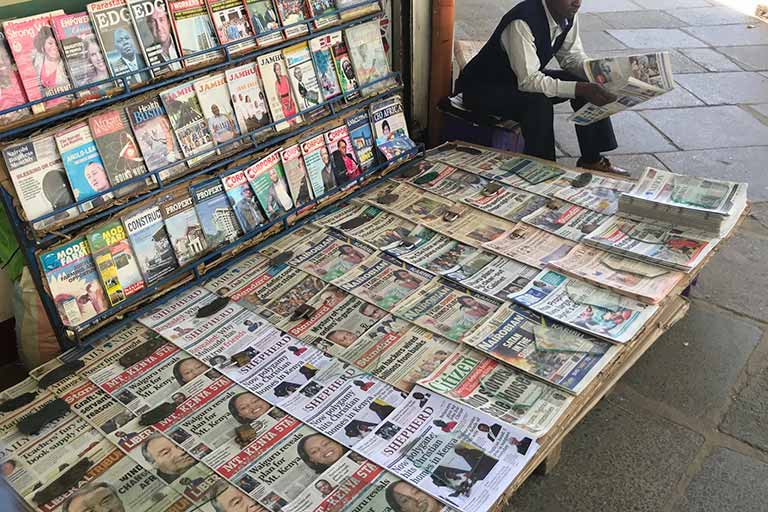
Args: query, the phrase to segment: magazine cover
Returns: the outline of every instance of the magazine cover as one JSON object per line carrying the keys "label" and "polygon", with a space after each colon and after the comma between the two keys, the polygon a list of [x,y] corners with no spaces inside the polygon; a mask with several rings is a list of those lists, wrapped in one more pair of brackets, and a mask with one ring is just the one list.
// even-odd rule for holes
{"label": "magazine cover", "polygon": [[222,144],[240,135],[240,131],[231,101],[225,73],[221,72],[198,79],[193,84],[204,116],[207,120],[209,130],[216,145]]}
{"label": "magazine cover", "polygon": [[271,123],[269,109],[259,75],[258,66],[253,61],[225,71],[225,76],[231,102],[233,106],[239,128],[242,133],[255,133]]}
{"label": "magazine cover", "polygon": [[280,156],[280,150],[277,150],[244,170],[245,174],[264,212],[270,220],[285,214],[293,208],[293,204],[286,180]]}
{"label": "magazine cover", "polygon": [[309,31],[306,23],[300,23],[306,19],[305,4],[305,0],[275,0],[275,4],[282,24],[286,28],[284,32],[287,39],[291,39],[307,33]]}
{"label": "magazine cover", "polygon": [[223,58],[224,54],[221,50],[206,51],[219,45],[218,40],[215,34],[215,30],[204,0],[167,0],[168,7],[179,50],[182,56],[186,56],[200,52],[204,53],[183,59],[186,66],[191,66]]}
{"label": "magazine cover", "polygon": [[332,55],[337,77],[342,91],[346,96],[346,100],[352,100],[359,97],[358,83],[346,44],[338,32],[338,36],[332,36],[331,47]]}
{"label": "magazine cover", "polygon": [[214,249],[222,245],[231,243],[238,239],[243,233],[219,178],[215,178],[189,187],[197,213],[199,219],[209,247]]}
{"label": "magazine cover", "polygon": [[188,160],[188,165],[193,166],[205,159],[214,156],[215,151],[204,151],[215,148],[215,144],[192,83],[186,83],[161,92],[160,96],[174,131],[179,141],[182,153]]}
{"label": "magazine cover", "polygon": [[109,307],[92,259],[88,244],[85,238],[81,237],[43,253],[39,258],[48,283],[51,295],[64,325],[75,327],[103,312]]}
{"label": "magazine cover", "polygon": [[319,29],[320,28],[329,26],[338,23],[339,17],[336,10],[335,0],[307,0],[307,5],[309,17],[317,18],[313,22],[314,27]]}
{"label": "magazine cover", "polygon": [[[51,26],[51,16],[65,14],[60,10],[3,22],[3,29],[28,100],[33,101],[70,90],[71,84]],[[63,96],[44,102],[32,106],[33,113],[40,113],[46,109],[70,100],[72,96]]]}
{"label": "magazine cover", "polygon": [[87,123],[83,122],[75,125],[59,133],[54,136],[74,196],[76,201],[90,200],[81,204],[77,207],[83,212],[90,210],[105,203],[114,197],[111,192],[100,194],[111,186]]}
{"label": "magazine cover", "polygon": [[304,162],[309,178],[315,198],[318,198],[336,187],[336,183],[329,153],[326,147],[323,135],[318,135],[300,144]]}
{"label": "magazine cover", "polygon": [[159,198],[159,206],[163,216],[167,233],[180,267],[194,260],[207,251],[208,247],[206,238],[194,206],[193,200],[186,187],[182,187],[168,194]]}
{"label": "magazine cover", "polygon": [[[345,38],[356,77],[364,95],[370,94],[383,89],[390,85],[391,81],[381,80],[390,75],[389,64],[383,45],[380,24],[378,20],[374,20],[347,28],[344,32]],[[365,86],[382,79],[368,88]]]}
{"label": "magazine cover", "polygon": [[362,111],[347,118],[346,121],[350,139],[353,147],[359,159],[360,164],[364,171],[370,169],[375,163],[373,151],[373,136],[369,117],[367,111]]}
{"label": "magazine cover", "polygon": [[179,57],[169,17],[165,0],[128,0],[131,17],[145,61],[152,67],[151,73],[157,78],[168,73],[182,69],[181,61],[169,62]]}
{"label": "magazine cover", "polygon": [[[292,128],[302,123],[302,117],[297,114],[299,110],[292,90],[287,67],[281,50],[258,57],[258,63],[259,69],[273,121],[278,123],[275,130],[280,131]],[[284,122],[279,121],[292,116],[296,116]]]}
{"label": "magazine cover", "polygon": [[302,156],[300,144],[296,144],[285,149],[280,152],[281,160],[291,196],[293,204],[299,207],[311,201],[314,197],[310,184],[309,177]]}
{"label": "magazine cover", "polygon": [[159,96],[155,96],[125,107],[127,116],[149,171],[154,171],[179,161],[179,163],[160,172],[159,177],[164,181],[182,175],[188,168],[183,159],[179,145]]}
{"label": "magazine cover", "polygon": [[398,138],[408,138],[409,134],[402,103],[400,96],[393,96],[371,105],[370,109],[374,130],[376,145],[379,147],[385,143]]}
{"label": "magazine cover", "polygon": [[122,221],[134,251],[138,258],[138,265],[148,286],[152,285],[160,279],[174,271],[178,266],[163,220],[162,213],[157,206],[152,205],[138,209],[123,216]]}
{"label": "magazine cover", "polygon": [[[75,14],[52,16],[51,21],[55,35],[60,47],[73,88],[84,86],[109,78],[109,72],[102,51],[92,27],[87,11]],[[86,97],[92,94],[103,93],[117,85],[113,82],[107,82],[76,93],[78,97]]]}
{"label": "magazine cover", "polygon": [[[72,204],[74,200],[54,138],[50,136],[45,136],[19,144],[3,148],[3,157],[21,205],[28,221]],[[37,230],[58,222],[78,215],[78,209],[73,207],[32,225]]]}
{"label": "magazine cover", "polygon": [[265,221],[265,220],[259,208],[256,198],[245,174],[242,170],[221,178],[225,192],[228,197],[233,210],[244,232],[250,232],[254,230]]}
{"label": "magazine cover", "polygon": [[[11,55],[11,52],[4,34],[0,28],[0,110],[4,110],[18,106],[27,102],[27,98],[21,80],[18,69]],[[31,113],[30,108],[22,108],[0,116],[0,120],[7,122],[13,122],[23,118]]]}
{"label": "magazine cover", "polygon": [[227,47],[231,55],[255,49],[257,45],[253,38],[254,34],[246,7],[242,0],[206,0],[213,23],[218,35],[218,39],[221,45],[229,44],[247,38],[247,40]]}
{"label": "magazine cover", "polygon": [[284,37],[282,31],[279,30],[281,26],[280,21],[273,4],[273,0],[245,0],[245,4],[249,14],[254,31],[257,36],[262,36],[257,38],[258,47],[262,48],[283,41]]}
{"label": "magazine cover", "polygon": [[[293,87],[294,96],[298,105],[298,111],[305,111],[314,108],[323,101],[308,44],[304,42],[284,49],[283,53],[288,71],[289,79]],[[328,112],[328,107],[322,107],[304,115],[311,121],[324,117]]]}
{"label": "magazine cover", "polygon": [[111,305],[116,305],[144,288],[145,284],[138,266],[136,258],[123,226],[119,220],[114,220],[100,226],[87,234],[87,239],[91,249],[94,262]]}
{"label": "magazine cover", "polygon": [[355,7],[354,6],[358,5],[362,2],[359,0],[336,0],[337,8],[341,10],[340,15],[342,20],[345,21],[363,16],[369,14],[380,11],[381,7],[379,2],[371,2],[363,6]]}
{"label": "magazine cover", "polygon": [[[140,71],[138,70],[148,67],[138,44],[137,34],[131,21],[131,16],[126,0],[103,0],[103,1],[87,4],[87,10],[90,16],[97,37],[106,58],[111,76],[123,75],[131,86],[149,81],[153,76],[150,70]],[[138,72],[134,74],[125,75],[133,70]]]}
{"label": "magazine cover", "polygon": [[349,131],[345,124],[327,131],[324,136],[327,147],[329,153],[335,179],[337,185],[342,186],[362,176],[363,170],[358,157],[351,142]]}
{"label": "magazine cover", "polygon": [[309,44],[317,74],[323,99],[327,101],[340,95],[342,91],[336,72],[332,51],[333,45],[343,40],[341,31],[323,35],[310,40]]}

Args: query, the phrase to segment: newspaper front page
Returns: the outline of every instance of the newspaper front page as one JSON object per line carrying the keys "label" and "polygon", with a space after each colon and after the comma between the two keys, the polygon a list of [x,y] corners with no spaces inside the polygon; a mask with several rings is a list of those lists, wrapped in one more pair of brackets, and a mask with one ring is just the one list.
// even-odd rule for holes
{"label": "newspaper front page", "polygon": [[521,223],[503,235],[490,242],[483,244],[483,248],[496,253],[516,260],[527,265],[540,269],[545,267],[551,261],[558,260],[564,257],[575,247],[575,243],[532,226]]}
{"label": "newspaper front page", "polygon": [[523,222],[553,234],[578,243],[584,236],[596,230],[604,222],[608,220],[609,216],[564,202],[560,204],[549,203],[523,218]]}
{"label": "newspaper front page", "polygon": [[613,215],[618,210],[619,200],[620,196],[631,191],[636,184],[632,181],[616,179],[597,175],[592,175],[587,185],[582,187],[576,187],[572,185],[558,190],[553,196],[558,198],[588,209],[607,215]]}
{"label": "newspaper front page", "polygon": [[513,294],[525,287],[530,280],[538,274],[538,269],[503,256],[483,251],[474,258],[470,260],[455,271],[443,274],[446,279],[453,281],[475,292],[501,300],[509,300]]}

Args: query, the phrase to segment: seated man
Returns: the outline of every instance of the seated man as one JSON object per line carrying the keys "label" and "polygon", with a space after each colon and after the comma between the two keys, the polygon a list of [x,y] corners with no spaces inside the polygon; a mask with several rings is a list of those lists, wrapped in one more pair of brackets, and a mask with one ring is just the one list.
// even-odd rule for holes
{"label": "seated man", "polygon": [[[570,99],[574,112],[588,102],[600,106],[613,102],[616,98],[599,85],[587,82],[582,65],[587,58],[580,39],[577,12],[581,5],[581,0],[523,0],[505,15],[484,47],[464,68],[456,82],[456,93],[463,93],[465,105],[477,112],[496,115],[520,123],[525,142],[525,154],[555,161],[554,114],[553,105]],[[600,153],[616,149],[617,145],[610,118],[585,126],[575,126],[581,153],[577,166],[592,170],[625,174],[622,170],[615,167]],[[556,57],[563,71],[544,70],[552,57]]]}

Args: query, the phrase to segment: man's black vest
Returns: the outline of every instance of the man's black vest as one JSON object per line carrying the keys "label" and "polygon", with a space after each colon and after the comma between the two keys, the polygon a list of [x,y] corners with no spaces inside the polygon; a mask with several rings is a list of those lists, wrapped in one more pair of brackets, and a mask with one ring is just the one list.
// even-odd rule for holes
{"label": "man's black vest", "polygon": [[500,84],[517,87],[517,78],[510,66],[508,56],[501,42],[502,33],[514,20],[523,20],[528,24],[534,37],[537,53],[542,71],[561,47],[573,23],[569,21],[563,32],[553,43],[551,39],[549,24],[542,0],[525,0],[509,11],[502,19],[489,40],[475,57],[465,66],[456,83],[456,93],[464,92],[470,89],[480,92],[484,86],[491,84]]}

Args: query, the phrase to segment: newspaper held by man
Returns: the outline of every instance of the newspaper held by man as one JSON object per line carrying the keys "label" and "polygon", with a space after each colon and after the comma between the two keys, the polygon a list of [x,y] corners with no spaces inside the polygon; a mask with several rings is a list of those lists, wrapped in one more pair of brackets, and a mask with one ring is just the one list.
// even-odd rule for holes
{"label": "newspaper held by man", "polygon": [[609,253],[595,247],[579,244],[568,255],[561,259],[549,263],[550,267],[569,276],[587,281],[599,287],[605,287],[648,304],[657,304],[671,293],[685,275],[681,272],[669,270],[660,266],[633,260]]}
{"label": "newspaper held by man", "polygon": [[535,379],[470,347],[462,346],[448,356],[441,366],[429,376],[420,380],[418,384],[432,391],[489,415],[506,424],[520,428],[539,436],[543,436],[560,417],[572,400],[569,394]]}
{"label": "newspaper held by man", "polygon": [[721,239],[712,234],[639,217],[617,217],[612,217],[583,239],[583,243],[602,249],[617,255],[685,272],[690,272],[702,263],[715,246],[720,243]]}
{"label": "newspaper held by man", "polygon": [[503,256],[497,255],[483,251],[456,270],[442,275],[447,279],[453,281],[475,292],[501,300],[509,300],[512,295],[527,285],[530,280],[538,274],[538,269]]}
{"label": "newspaper held by man", "polygon": [[747,184],[682,175],[655,169],[648,167],[644,172],[634,190],[621,195],[619,202],[619,210],[624,214],[640,216],[666,222],[672,222],[693,228],[711,232],[723,237],[731,230],[740,217],[747,204]]}
{"label": "newspaper held by man", "polygon": [[520,292],[512,297],[514,301],[533,310],[577,329],[605,339],[619,343],[627,343],[641,331],[658,309],[656,305],[644,304],[606,289],[596,287],[586,282],[571,278],[551,270],[545,269],[537,276]]}
{"label": "newspaper held by man", "polygon": [[493,252],[516,260],[527,265],[541,269],[545,267],[549,262],[563,258],[575,247],[575,243],[532,226],[521,223],[508,232],[492,241],[483,244],[483,248]]}
{"label": "newspaper held by man", "polygon": [[355,451],[448,505],[466,512],[490,509],[537,451],[538,444],[533,435],[516,427],[500,425],[493,417],[438,395],[417,385],[406,400],[375,431],[356,446]]}
{"label": "newspaper held by man", "polygon": [[398,316],[430,331],[454,341],[460,342],[470,333],[477,328],[498,309],[500,303],[496,300],[472,294],[463,288],[447,282],[433,281],[398,306],[393,313]]}
{"label": "newspaper held by man", "polygon": [[579,241],[586,235],[597,229],[609,216],[558,200],[550,200],[548,203],[523,218],[522,221],[543,230],[575,242]]}
{"label": "newspaper held by man", "polygon": [[671,91],[675,87],[669,53],[665,52],[652,53],[627,56],[620,56],[586,60],[583,65],[585,73],[590,82],[598,84],[617,97],[615,101],[603,106],[587,104],[570,116],[568,120],[580,125],[588,125]]}

